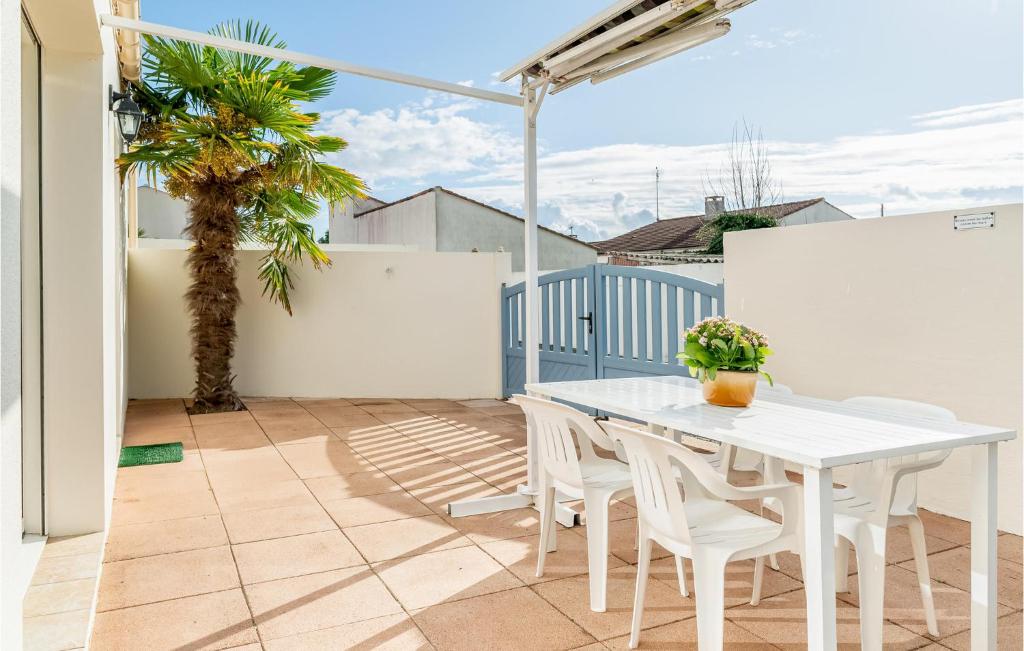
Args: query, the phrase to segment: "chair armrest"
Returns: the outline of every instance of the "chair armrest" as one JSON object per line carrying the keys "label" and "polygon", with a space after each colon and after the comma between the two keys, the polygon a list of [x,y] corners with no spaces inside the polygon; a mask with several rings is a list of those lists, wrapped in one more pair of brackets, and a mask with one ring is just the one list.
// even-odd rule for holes
{"label": "chair armrest", "polygon": [[883,473],[878,502],[886,507],[878,513],[885,513],[887,517],[895,496],[895,493],[901,479],[906,476],[935,468],[942,464],[950,454],[952,450],[943,450],[932,453],[919,455],[916,459],[888,465]]}

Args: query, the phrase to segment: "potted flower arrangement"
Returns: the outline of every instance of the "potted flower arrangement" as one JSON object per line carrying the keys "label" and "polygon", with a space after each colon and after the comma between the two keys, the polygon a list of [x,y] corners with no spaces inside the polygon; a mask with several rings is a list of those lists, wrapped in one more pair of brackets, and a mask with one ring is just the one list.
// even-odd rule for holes
{"label": "potted flower arrangement", "polygon": [[766,357],[773,353],[768,347],[767,337],[755,330],[724,317],[710,317],[686,331],[683,351],[677,355],[689,367],[690,375],[698,378],[702,384],[704,399],[711,404],[733,407],[745,407],[753,401],[759,373],[772,383],[771,376],[760,369]]}

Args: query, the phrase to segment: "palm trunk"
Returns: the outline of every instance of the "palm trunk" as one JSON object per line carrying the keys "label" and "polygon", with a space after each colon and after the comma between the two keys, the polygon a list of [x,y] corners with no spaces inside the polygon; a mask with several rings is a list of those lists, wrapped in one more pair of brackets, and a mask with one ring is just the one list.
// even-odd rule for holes
{"label": "palm trunk", "polygon": [[187,260],[192,282],[186,296],[192,320],[191,335],[196,377],[192,413],[203,413],[240,410],[244,408],[234,388],[231,365],[237,333],[235,319],[240,299],[237,283],[237,265],[236,246],[239,234],[239,226],[236,214],[236,188],[224,183],[210,182],[196,188],[192,193],[189,210],[190,218],[186,231],[194,242]]}

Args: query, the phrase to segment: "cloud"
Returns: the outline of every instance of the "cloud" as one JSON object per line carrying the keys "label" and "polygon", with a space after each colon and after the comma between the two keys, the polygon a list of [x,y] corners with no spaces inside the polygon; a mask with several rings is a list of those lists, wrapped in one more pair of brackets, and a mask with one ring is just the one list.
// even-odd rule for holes
{"label": "cloud", "polygon": [[481,171],[496,163],[501,164],[521,159],[521,140],[466,116],[478,106],[473,100],[451,101],[437,94],[430,94],[421,102],[407,104],[397,109],[386,109],[365,113],[349,108],[322,113],[322,132],[342,137],[350,143],[346,150],[332,157],[331,163],[343,165],[361,175],[374,187],[386,185],[389,180],[424,178],[439,174],[461,174]]}
{"label": "cloud", "polygon": [[[856,216],[877,216],[880,203],[886,203],[886,215],[1019,200],[1024,164],[1020,143],[1024,125],[1024,101],[1018,99],[948,109],[911,116],[910,126],[902,130],[846,135],[816,142],[781,140],[767,142],[776,178],[782,182],[787,201],[820,196]],[[342,162],[374,183],[375,188],[422,178],[426,186],[445,174],[445,184],[457,191],[521,215],[522,197],[522,141],[499,126],[472,119],[477,103],[461,101],[443,103],[439,100],[429,105],[419,104],[369,113],[348,109],[327,113],[328,130],[353,141]],[[540,223],[591,240],[608,238],[655,219],[654,167],[662,168],[660,215],[670,217],[703,212],[703,178],[708,170],[718,170],[727,156],[728,143],[699,145],[627,143],[558,151],[542,151],[539,161]]]}

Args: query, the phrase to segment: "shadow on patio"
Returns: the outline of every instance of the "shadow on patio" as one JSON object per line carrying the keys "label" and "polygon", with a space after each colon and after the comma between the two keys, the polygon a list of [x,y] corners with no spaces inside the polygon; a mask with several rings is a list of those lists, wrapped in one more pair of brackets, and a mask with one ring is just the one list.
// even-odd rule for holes
{"label": "shadow on patio", "polygon": [[[249,399],[249,412],[187,416],[182,400],[132,402],[125,431],[125,445],[182,441],[186,451],[182,464],[120,468],[91,644],[94,649],[220,648],[519,649],[625,648],[633,595],[635,510],[626,502],[612,507],[608,612],[591,613],[587,593],[585,528],[559,531],[559,551],[549,555],[544,578],[533,577],[539,521],[532,509],[455,519],[445,513],[451,500],[503,493],[525,481],[525,429],[519,408],[495,400],[329,400]],[[748,606],[753,563],[736,563],[728,566],[726,642],[729,649],[804,648],[804,606],[797,558],[783,555],[781,572],[767,571],[762,605]],[[969,647],[969,525],[924,511],[942,638],[933,649]],[[914,649],[937,643],[926,635],[906,531],[897,528],[890,537],[885,640],[889,648]],[[642,648],[696,648],[694,602],[679,595],[673,562],[663,556],[652,565]],[[1021,648],[1021,539],[1004,534],[1000,539],[1001,648]],[[850,577],[852,591],[838,598],[840,642],[857,646],[856,577]]]}

